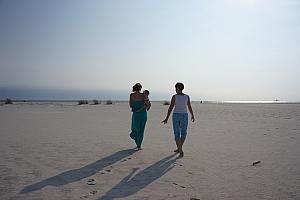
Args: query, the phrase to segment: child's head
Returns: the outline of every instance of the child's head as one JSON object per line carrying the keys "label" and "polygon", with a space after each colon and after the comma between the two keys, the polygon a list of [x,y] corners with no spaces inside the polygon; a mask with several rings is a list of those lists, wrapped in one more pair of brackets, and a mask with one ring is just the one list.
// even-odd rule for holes
{"label": "child's head", "polygon": [[184,84],[180,82],[177,82],[175,85],[176,92],[178,93],[179,91],[179,93],[183,91],[184,87]]}
{"label": "child's head", "polygon": [[144,90],[143,93],[148,96],[150,94],[149,90]]}

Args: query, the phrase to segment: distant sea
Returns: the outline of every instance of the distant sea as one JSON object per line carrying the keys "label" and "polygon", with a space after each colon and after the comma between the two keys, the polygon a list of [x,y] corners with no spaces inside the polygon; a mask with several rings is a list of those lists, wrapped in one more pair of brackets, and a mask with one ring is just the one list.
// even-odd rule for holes
{"label": "distant sea", "polygon": [[[12,99],[16,101],[66,101],[89,100],[94,100],[92,99],[101,100],[128,101],[131,90],[126,91],[116,90],[79,90],[57,89],[44,89],[36,88],[14,87],[0,87],[0,100],[8,98]],[[150,91],[151,99],[169,99],[170,95],[158,92]]]}
{"label": "distant sea", "polygon": [[[76,102],[79,100],[101,100],[99,101],[111,100],[115,102],[128,102],[128,98],[131,91],[121,91],[89,90],[74,90],[52,89],[39,89],[16,87],[0,87],[0,100],[5,100],[3,99],[9,98],[16,102]],[[214,101],[200,100],[198,101],[192,101],[202,103],[233,104],[268,104],[291,103],[300,103],[300,101],[283,101],[279,100],[267,101]],[[172,94],[168,94],[156,92],[151,92],[150,96],[152,101],[169,101]]]}

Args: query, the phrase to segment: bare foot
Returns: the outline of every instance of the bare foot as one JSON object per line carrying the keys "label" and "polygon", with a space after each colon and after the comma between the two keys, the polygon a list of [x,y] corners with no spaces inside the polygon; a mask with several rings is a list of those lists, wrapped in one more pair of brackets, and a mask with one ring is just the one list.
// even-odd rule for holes
{"label": "bare foot", "polygon": [[184,152],[180,152],[179,158],[185,157],[184,156]]}

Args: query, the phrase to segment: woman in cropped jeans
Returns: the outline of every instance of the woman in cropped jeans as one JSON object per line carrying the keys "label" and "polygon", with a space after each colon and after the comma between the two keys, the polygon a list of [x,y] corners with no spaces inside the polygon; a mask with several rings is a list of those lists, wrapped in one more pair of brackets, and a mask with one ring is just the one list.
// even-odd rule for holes
{"label": "woman in cropped jeans", "polygon": [[188,114],[187,109],[188,109],[191,115],[191,121],[194,122],[194,116],[190,101],[190,99],[188,95],[183,93],[184,85],[184,84],[179,82],[175,84],[175,88],[176,94],[172,96],[171,103],[169,107],[168,112],[166,118],[161,122],[165,124],[166,124],[173,109],[175,107],[172,117],[173,122],[173,126],[174,136],[177,148],[174,152],[179,153],[179,157],[183,157],[184,156],[183,147],[184,142],[186,138],[187,133],[188,121]]}

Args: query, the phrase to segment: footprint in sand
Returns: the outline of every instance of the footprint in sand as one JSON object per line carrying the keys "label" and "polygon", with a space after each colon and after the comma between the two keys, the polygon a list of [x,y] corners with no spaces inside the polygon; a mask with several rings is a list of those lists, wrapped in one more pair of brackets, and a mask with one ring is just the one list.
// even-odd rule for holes
{"label": "footprint in sand", "polygon": [[94,195],[99,191],[91,191],[90,194]]}
{"label": "footprint in sand", "polygon": [[103,170],[99,172],[99,173],[103,175],[104,174],[110,173],[112,170],[110,169],[105,169],[107,170]]}
{"label": "footprint in sand", "polygon": [[182,168],[183,164],[174,163],[175,166],[181,166]]}
{"label": "footprint in sand", "polygon": [[130,157],[125,159],[124,159],[120,162],[127,162],[125,161],[132,159]]}
{"label": "footprint in sand", "polygon": [[94,195],[97,194],[98,191],[94,190],[95,191],[91,191],[88,195],[81,196],[80,199],[84,199],[89,198],[90,195]]}
{"label": "footprint in sand", "polygon": [[178,184],[174,182],[173,184],[182,188],[186,188],[186,187]]}
{"label": "footprint in sand", "polygon": [[96,183],[95,179],[88,179],[87,184],[90,185],[96,185]]}

